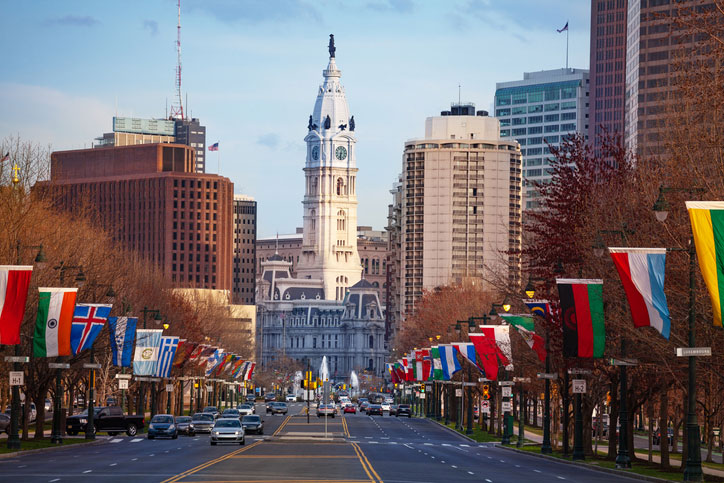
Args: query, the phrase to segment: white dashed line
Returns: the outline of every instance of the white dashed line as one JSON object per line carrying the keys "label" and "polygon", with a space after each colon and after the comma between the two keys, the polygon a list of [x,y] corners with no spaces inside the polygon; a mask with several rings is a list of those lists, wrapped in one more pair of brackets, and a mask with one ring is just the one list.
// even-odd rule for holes
{"label": "white dashed line", "polygon": [[445,443],[443,443],[442,446],[447,447],[451,446],[451,444]]}
{"label": "white dashed line", "polygon": [[137,461],[138,459],[139,458],[134,458],[130,461]]}
{"label": "white dashed line", "polygon": [[144,440],[142,439],[144,438],[135,438],[131,440],[132,443],[136,443]]}
{"label": "white dashed line", "polygon": [[431,443],[424,443],[425,446],[433,446],[433,444]]}
{"label": "white dashed line", "polygon": [[118,443],[124,440],[121,438],[115,438],[110,441],[110,443]]}
{"label": "white dashed line", "polygon": [[84,473],[85,474],[92,472],[92,470],[87,470],[82,472]]}
{"label": "white dashed line", "polygon": [[18,468],[23,468],[27,466],[28,465],[22,465],[18,466]]}
{"label": "white dashed line", "polygon": [[48,481],[50,482],[48,483],[53,483],[61,480],[59,479],[61,478],[56,478]]}
{"label": "white dashed line", "polygon": [[461,447],[471,447],[467,444],[460,444]]}
{"label": "white dashed line", "polygon": [[473,475],[474,475],[474,473],[470,471],[468,471],[468,474]]}
{"label": "white dashed line", "polygon": [[504,462],[506,461],[501,459],[500,462],[502,463],[506,463]]}
{"label": "white dashed line", "polygon": [[557,474],[557,478],[563,480],[565,480],[565,478],[561,476],[558,476]]}
{"label": "white dashed line", "polygon": [[115,466],[118,465],[116,464],[118,463],[113,463],[108,466],[112,466],[110,467]]}
{"label": "white dashed line", "polygon": [[488,479],[485,479],[486,482],[491,483],[492,483],[492,480]]}
{"label": "white dashed line", "polygon": [[452,468],[457,468],[455,469],[459,468],[455,465],[451,465]]}
{"label": "white dashed line", "polygon": [[520,468],[520,465],[515,465],[516,468]]}
{"label": "white dashed line", "polygon": [[536,469],[532,470],[537,473],[541,473],[541,471]]}

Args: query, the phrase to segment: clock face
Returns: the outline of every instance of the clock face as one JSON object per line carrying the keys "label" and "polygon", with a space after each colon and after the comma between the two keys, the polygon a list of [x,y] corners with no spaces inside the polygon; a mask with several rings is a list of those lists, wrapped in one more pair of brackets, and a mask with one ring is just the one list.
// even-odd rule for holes
{"label": "clock face", "polygon": [[345,147],[341,146],[339,146],[338,148],[337,146],[335,153],[336,157],[338,160],[342,160],[346,159],[347,155],[347,151]]}
{"label": "clock face", "polygon": [[318,146],[314,146],[311,153],[314,160],[317,160],[319,157],[319,150]]}

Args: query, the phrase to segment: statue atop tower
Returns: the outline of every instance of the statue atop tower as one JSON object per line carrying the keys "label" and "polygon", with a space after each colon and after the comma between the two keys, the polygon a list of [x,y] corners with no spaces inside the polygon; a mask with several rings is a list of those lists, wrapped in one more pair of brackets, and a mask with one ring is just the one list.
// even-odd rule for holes
{"label": "statue atop tower", "polygon": [[335,56],[336,48],[334,42],[334,35],[330,33],[329,50],[330,58],[334,58]]}

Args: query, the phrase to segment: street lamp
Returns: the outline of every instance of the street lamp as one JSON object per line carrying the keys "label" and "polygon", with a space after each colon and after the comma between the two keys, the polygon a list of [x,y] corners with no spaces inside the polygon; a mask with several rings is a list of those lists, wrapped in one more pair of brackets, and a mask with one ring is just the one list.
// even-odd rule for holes
{"label": "street lamp", "polygon": [[[696,408],[696,360],[694,356],[689,356],[688,379],[688,407],[686,428],[687,432],[687,456],[684,474],[684,481],[701,481],[702,475],[700,440],[700,430],[697,419]],[[696,311],[695,306],[696,284],[696,255],[693,234],[689,240],[688,254],[689,258],[689,321],[688,340],[690,349],[695,347],[695,331]],[[705,191],[701,188],[672,188],[660,186],[658,196],[653,208],[658,221],[663,222],[668,218],[669,204],[665,197],[664,192],[681,191],[691,194]],[[667,251],[683,251],[686,249],[676,248],[667,248]]]}

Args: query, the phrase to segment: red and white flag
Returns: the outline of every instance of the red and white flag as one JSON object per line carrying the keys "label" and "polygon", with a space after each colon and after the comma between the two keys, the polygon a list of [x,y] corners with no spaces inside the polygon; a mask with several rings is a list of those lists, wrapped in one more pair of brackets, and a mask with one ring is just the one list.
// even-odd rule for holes
{"label": "red and white flag", "polygon": [[20,327],[24,316],[29,286],[33,268],[32,266],[0,266],[0,345],[17,345],[20,341]]}

